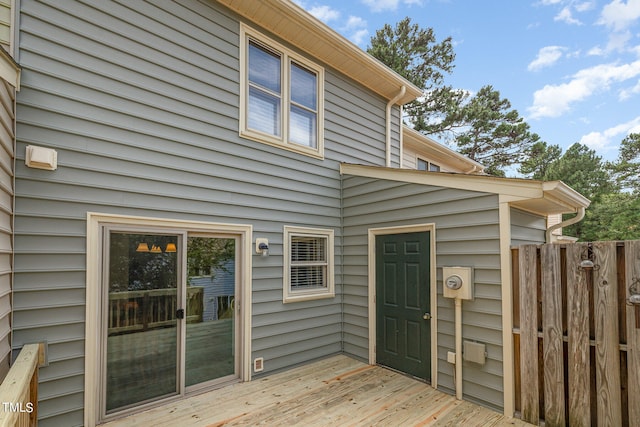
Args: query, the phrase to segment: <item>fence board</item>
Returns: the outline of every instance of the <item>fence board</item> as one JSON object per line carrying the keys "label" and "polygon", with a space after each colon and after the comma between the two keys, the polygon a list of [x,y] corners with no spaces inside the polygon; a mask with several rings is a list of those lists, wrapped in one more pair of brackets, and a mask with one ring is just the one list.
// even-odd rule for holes
{"label": "fence board", "polygon": [[520,248],[519,256],[520,272],[519,279],[521,284],[520,289],[520,325],[521,335],[520,339],[521,351],[521,384],[527,385],[521,388],[521,412],[523,420],[532,423],[539,424],[539,398],[538,375],[538,364],[537,357],[529,357],[529,355],[538,355],[537,301],[537,247],[533,245],[525,245]]}
{"label": "fence board", "polygon": [[594,269],[594,309],[596,352],[596,381],[597,411],[598,425],[607,426],[622,426],[620,376],[619,336],[617,310],[618,312],[617,281],[616,242],[597,242],[593,244],[594,262],[599,267]]}
{"label": "fence board", "polygon": [[545,426],[565,426],[563,342],[562,317],[562,303],[560,247],[556,245],[544,245],[541,249],[541,264],[548,267],[542,270],[541,280],[542,284],[542,299],[544,370]]}
{"label": "fence board", "polygon": [[588,282],[587,275],[591,273],[579,267],[582,260],[582,254],[587,252],[589,245],[582,243],[568,245],[566,253],[567,261],[567,294],[568,356],[569,426],[586,426],[591,424],[590,406],[589,317],[589,298],[587,290]]}
{"label": "fence board", "polygon": [[[629,425],[637,427],[640,426],[640,329],[636,323],[636,313],[637,307],[626,306],[627,354],[627,369]],[[640,241],[629,241],[625,243],[625,279],[626,297],[629,298],[631,285],[640,287]]]}

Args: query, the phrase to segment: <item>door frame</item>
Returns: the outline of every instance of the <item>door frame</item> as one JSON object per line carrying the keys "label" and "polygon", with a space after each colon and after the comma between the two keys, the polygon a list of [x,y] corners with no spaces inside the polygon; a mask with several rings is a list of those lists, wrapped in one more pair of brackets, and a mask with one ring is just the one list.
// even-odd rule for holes
{"label": "door frame", "polygon": [[[102,286],[103,226],[110,225],[131,227],[152,228],[161,232],[167,230],[173,231],[180,230],[186,234],[193,233],[220,234],[234,236],[238,238],[237,258],[236,263],[240,265],[237,269],[240,292],[236,297],[236,307],[238,311],[238,326],[241,338],[237,344],[238,358],[240,368],[238,373],[240,381],[249,381],[251,377],[251,297],[252,226],[245,224],[230,224],[199,221],[191,221],[87,212],[86,282],[85,358],[84,401],[84,425],[90,427],[95,426],[101,416],[100,411],[101,389],[100,370],[101,326]],[[148,407],[184,397],[187,393],[183,388],[178,395],[141,406]],[[182,255],[187,256],[185,247]]]}
{"label": "door frame", "polygon": [[438,318],[437,313],[437,294],[436,271],[435,223],[418,224],[375,228],[368,228],[368,310],[369,342],[369,364],[376,365],[376,236],[420,232],[429,232],[430,262],[430,312],[432,317],[431,332],[431,386],[437,389],[437,322]]}

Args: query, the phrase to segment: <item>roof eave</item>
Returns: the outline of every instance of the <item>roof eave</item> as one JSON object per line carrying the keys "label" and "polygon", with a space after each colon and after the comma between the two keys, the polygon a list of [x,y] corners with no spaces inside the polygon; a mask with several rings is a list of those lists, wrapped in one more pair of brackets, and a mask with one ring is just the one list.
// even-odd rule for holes
{"label": "roof eave", "polygon": [[[311,15],[295,3],[284,0],[263,0],[259,2],[232,0],[216,0],[241,16],[260,26],[300,49],[348,76],[388,100],[394,99],[402,86],[406,87],[405,95],[396,101],[396,105],[403,105],[423,95],[423,91],[351,42]],[[304,37],[300,36],[300,28],[304,28]],[[264,13],[266,9],[275,12],[275,14]],[[274,16],[279,16],[277,22]]]}
{"label": "roof eave", "polygon": [[582,207],[587,208],[591,202],[579,193],[560,181],[545,182],[533,180],[513,178],[503,178],[485,175],[472,175],[436,172],[430,172],[373,166],[367,166],[342,163],[340,167],[340,174],[344,174],[397,181],[495,194],[499,196],[501,202],[508,202],[511,206],[540,215],[547,215],[576,212]]}

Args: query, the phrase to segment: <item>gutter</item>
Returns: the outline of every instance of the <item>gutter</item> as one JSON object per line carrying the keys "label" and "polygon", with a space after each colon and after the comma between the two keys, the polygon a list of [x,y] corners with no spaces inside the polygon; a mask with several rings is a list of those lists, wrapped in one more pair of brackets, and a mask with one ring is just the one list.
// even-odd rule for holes
{"label": "gutter", "polygon": [[[391,167],[391,108],[397,101],[403,97],[406,92],[406,86],[402,85],[399,93],[392,99],[387,103],[386,108],[386,167]],[[402,132],[402,129],[399,130]]]}
{"label": "gutter", "polygon": [[567,220],[551,226],[546,230],[546,240],[545,238],[546,243],[551,243],[552,232],[557,229],[574,224],[581,221],[585,215],[585,207],[579,207],[576,216]]}

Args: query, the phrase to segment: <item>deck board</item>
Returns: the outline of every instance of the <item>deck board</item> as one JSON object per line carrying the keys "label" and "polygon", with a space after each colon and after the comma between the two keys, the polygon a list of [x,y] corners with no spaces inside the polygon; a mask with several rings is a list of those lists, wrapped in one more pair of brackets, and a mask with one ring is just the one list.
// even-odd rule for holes
{"label": "deck board", "polygon": [[326,426],[454,426],[458,425],[481,426],[525,426],[530,425],[519,420],[507,418],[496,412],[464,401],[457,401],[455,397],[435,390],[429,385],[381,367],[367,365],[346,356],[337,356],[244,383],[238,383],[166,404],[140,413],[106,423],[104,427],[167,426],[196,426],[200,427],[273,425]]}

